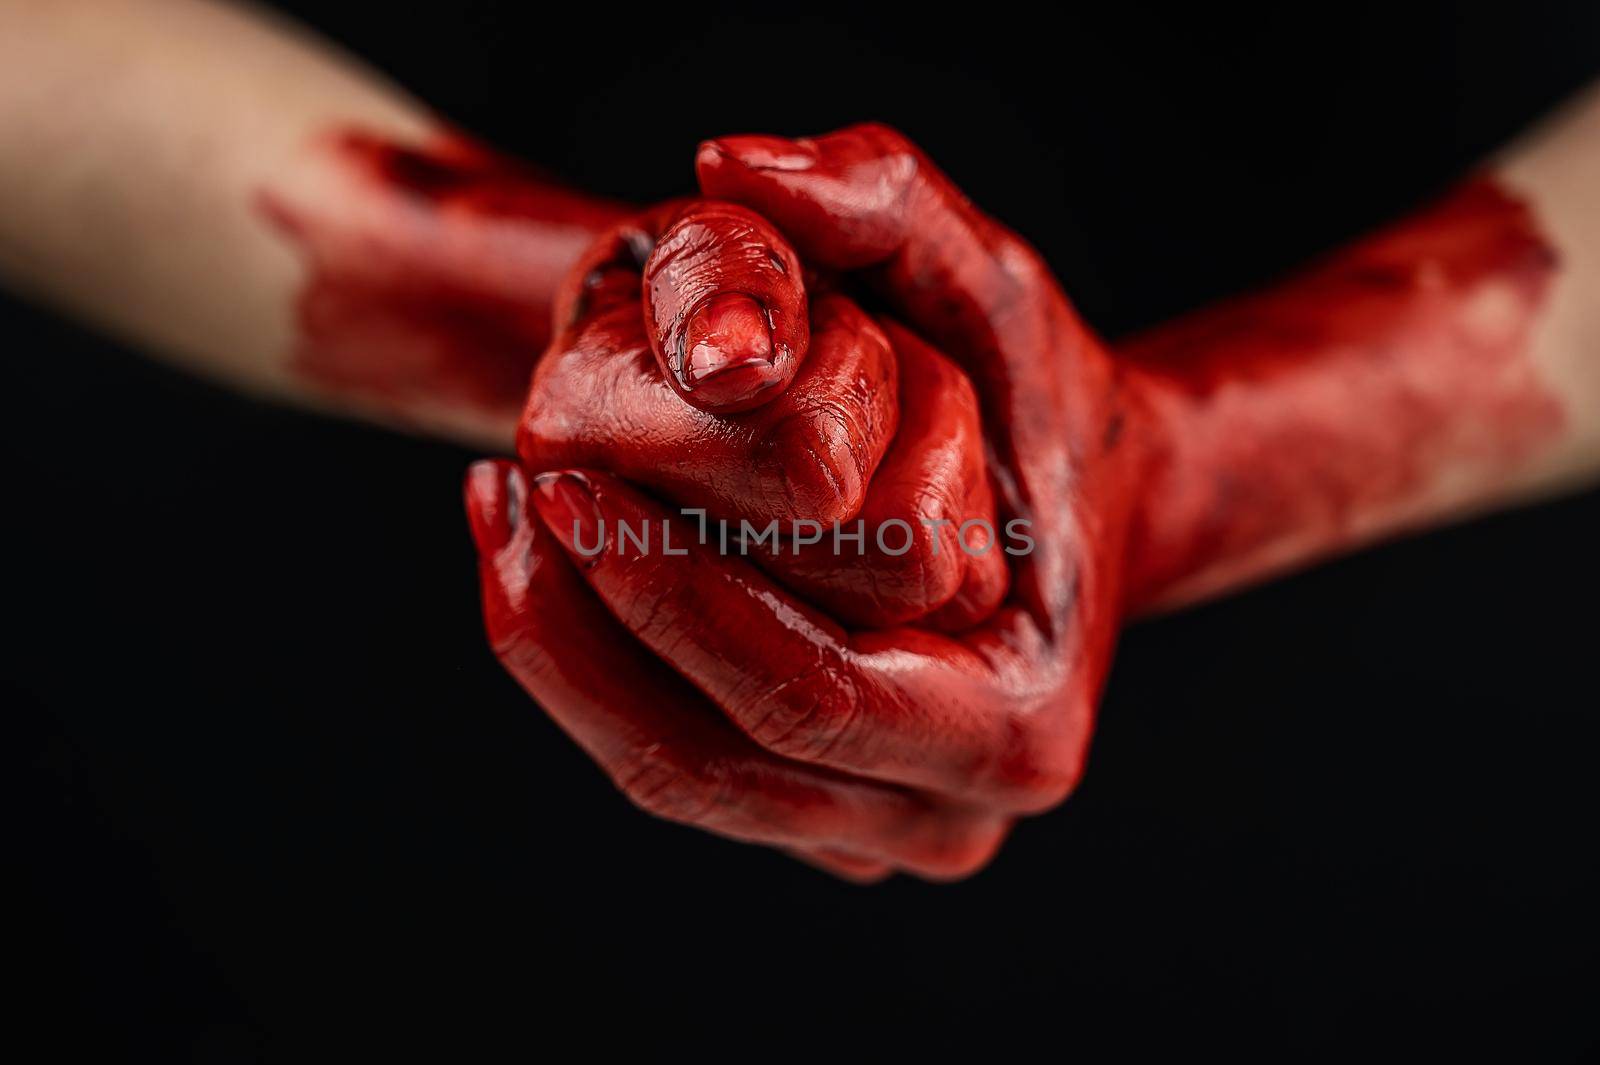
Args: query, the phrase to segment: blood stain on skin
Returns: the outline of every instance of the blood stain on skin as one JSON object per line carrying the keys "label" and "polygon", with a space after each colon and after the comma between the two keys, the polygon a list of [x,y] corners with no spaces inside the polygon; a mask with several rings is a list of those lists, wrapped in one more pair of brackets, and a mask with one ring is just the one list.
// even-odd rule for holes
{"label": "blood stain on skin", "polygon": [[1558,262],[1528,206],[1488,178],[1473,180],[1415,216],[1346,248],[1284,284],[1207,309],[1121,346],[1139,396],[1152,413],[1158,443],[1146,490],[1151,494],[1131,550],[1135,598],[1186,601],[1450,512],[1497,479],[1504,480],[1562,434],[1563,411],[1530,358],[1531,339]]}
{"label": "blood stain on skin", "polygon": [[358,130],[340,130],[318,139],[312,150],[313,164],[330,179],[328,193],[314,200],[275,187],[260,191],[257,206],[274,227],[292,242],[308,270],[297,300],[298,337],[292,361],[294,372],[335,392],[381,402],[403,415],[412,403],[459,405],[501,416],[518,411],[534,364],[551,336],[550,308],[555,289],[569,267],[600,232],[624,215],[624,207],[558,187],[528,166],[500,157],[453,133],[419,146],[404,146]]}

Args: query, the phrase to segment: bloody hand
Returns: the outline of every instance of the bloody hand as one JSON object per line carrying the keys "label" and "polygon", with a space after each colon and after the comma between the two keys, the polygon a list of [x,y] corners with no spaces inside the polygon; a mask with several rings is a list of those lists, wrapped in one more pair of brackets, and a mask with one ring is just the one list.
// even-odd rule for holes
{"label": "bloody hand", "polygon": [[[675,501],[750,523],[790,519],[858,520],[872,545],[876,521],[899,518],[917,542],[905,552],[831,555],[822,541],[757,557],[787,583],[854,616],[963,627],[991,611],[1006,587],[1000,551],[968,556],[951,542],[962,524],[994,526],[973,390],[947,360],[898,326],[882,328],[841,294],[824,293],[807,309],[798,261],[781,236],[753,212],[722,203],[667,204],[613,229],[587,254],[557,297],[559,336],[535,373],[518,449],[534,471],[573,462],[607,466]],[[468,479],[468,501],[484,560],[486,614],[495,648],[509,668],[641,806],[738,837],[777,843],[847,876],[876,877],[895,865],[934,876],[965,872],[993,853],[1005,819],[926,794],[787,760],[746,736],[605,612],[529,505],[524,477],[512,463],[481,463]],[[645,508],[628,513],[627,524],[650,538],[668,511],[607,478]],[[663,580],[694,579],[673,565],[691,561],[659,539],[639,549],[662,552]],[[556,520],[582,567],[593,530]],[[708,378],[718,386],[717,405],[740,413],[711,414],[693,405]],[[679,381],[687,355],[719,373]],[[678,551],[696,536],[692,522],[675,521]],[[563,491],[547,481],[536,498],[562,498]],[[731,615],[720,623],[738,636],[739,620]]]}
{"label": "bloody hand", "polygon": [[[781,551],[759,550],[751,555],[785,584],[855,624],[878,626],[920,619],[945,628],[961,628],[991,612],[1006,590],[1006,568],[1000,551],[970,554],[955,544],[961,527],[993,529],[993,501],[984,469],[978,410],[972,389],[949,361],[902,328],[879,324],[839,292],[821,291],[808,303],[798,259],[780,233],[750,210],[725,203],[695,201],[659,207],[612,229],[582,259],[555,301],[561,332],[535,373],[518,436],[518,454],[531,472],[581,466],[607,470],[666,499],[762,536],[812,526]],[[863,550],[834,551],[834,525],[851,525]],[[894,521],[904,541],[878,534]]]}
{"label": "bloody hand", "polygon": [[[501,659],[643,806],[732,835],[780,843],[857,876],[899,867],[932,876],[963,875],[988,860],[1013,814],[1056,804],[1076,782],[1118,617],[1119,549],[1127,522],[1126,443],[1111,363],[1028,247],[974,209],[917,151],[889,130],[865,126],[807,144],[743,138],[706,146],[699,163],[706,192],[755,207],[793,240],[809,265],[856,272],[882,289],[903,319],[970,369],[988,419],[1003,522],[1021,521],[1034,549],[1016,556],[1011,598],[992,614],[979,603],[960,624],[851,628],[816,608],[830,589],[806,589],[804,576],[697,544],[694,527],[617,476],[673,499],[730,515],[774,501],[785,516],[851,517],[861,482],[865,511],[876,493],[903,493],[919,503],[988,480],[971,470],[971,446],[953,447],[958,461],[928,463],[920,437],[945,439],[971,402],[963,380],[905,328],[877,326],[836,293],[814,300],[810,352],[780,398],[730,420],[685,404],[660,371],[626,269],[628,248],[650,287],[650,223],[602,242],[570,284],[564,304],[575,317],[537,371],[518,449],[535,483],[507,463],[476,466],[467,489],[484,562],[488,622]],[[836,330],[858,368],[908,353],[935,373],[900,373],[900,426],[885,460],[873,463],[885,419],[864,415],[882,386],[823,391],[820,407],[803,398]],[[817,491],[819,459],[842,451],[810,442],[820,427],[868,429],[844,437],[858,477],[824,476],[833,493]],[[623,542],[619,528],[672,527],[683,557]],[[872,602],[875,570],[833,582]],[[1004,560],[998,542],[980,556],[946,546],[945,557]],[[884,476],[902,446],[905,477]],[[675,367],[671,342],[660,345],[669,374]],[[793,456],[762,469],[751,457]],[[786,453],[786,433],[805,443]],[[584,582],[607,610],[587,602]]]}

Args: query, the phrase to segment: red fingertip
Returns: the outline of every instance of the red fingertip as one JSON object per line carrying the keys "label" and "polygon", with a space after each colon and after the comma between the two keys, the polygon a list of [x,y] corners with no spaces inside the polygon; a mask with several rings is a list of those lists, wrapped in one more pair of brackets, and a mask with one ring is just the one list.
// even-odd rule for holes
{"label": "red fingertip", "polygon": [[535,478],[531,500],[542,521],[567,551],[580,561],[592,561],[603,548],[603,528],[600,524],[600,514],[591,483],[583,474],[573,471],[543,473]]}
{"label": "red fingertip", "polygon": [[644,301],[652,348],[671,386],[688,404],[718,415],[749,410],[778,396],[794,376],[809,344],[804,282],[800,262],[781,234],[760,216],[738,205],[700,200],[680,210],[661,235],[644,268]]}
{"label": "red fingertip", "polygon": [[493,553],[508,542],[519,520],[525,489],[522,473],[515,463],[504,460],[480,460],[469,466],[465,480],[464,493],[473,540],[481,554]]}

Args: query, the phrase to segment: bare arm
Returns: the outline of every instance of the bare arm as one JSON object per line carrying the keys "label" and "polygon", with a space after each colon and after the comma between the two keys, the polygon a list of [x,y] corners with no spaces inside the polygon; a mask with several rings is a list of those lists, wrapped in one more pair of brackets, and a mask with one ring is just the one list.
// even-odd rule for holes
{"label": "bare arm", "polygon": [[533,361],[546,338],[554,283],[617,208],[573,193],[465,142],[419,105],[350,59],[255,10],[201,0],[0,0],[0,277],[189,368],[261,394],[504,448]]}
{"label": "bare arm", "polygon": [[1512,189],[1527,199],[1541,220],[1560,260],[1545,316],[1533,337],[1532,357],[1564,405],[1566,430],[1557,446],[1529,474],[1523,487],[1529,492],[1544,493],[1566,486],[1590,484],[1600,469],[1600,87],[1594,87],[1506,154],[1493,168]]}

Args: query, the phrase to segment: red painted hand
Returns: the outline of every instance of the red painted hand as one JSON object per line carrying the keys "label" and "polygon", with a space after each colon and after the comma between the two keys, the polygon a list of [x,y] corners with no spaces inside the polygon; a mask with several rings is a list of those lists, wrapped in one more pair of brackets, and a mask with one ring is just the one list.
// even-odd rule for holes
{"label": "red painted hand", "polygon": [[[681,222],[651,218],[601,241],[559,303],[571,321],[536,374],[518,450],[527,469],[585,471],[541,474],[529,490],[515,466],[477,466],[467,487],[483,554],[487,615],[497,651],[512,671],[644,807],[741,838],[778,843],[848,874],[877,875],[896,867],[931,876],[963,875],[985,863],[1002,838],[1011,816],[1056,804],[1075,785],[1118,618],[1119,551],[1129,515],[1123,476],[1128,450],[1115,376],[1102,345],[1083,326],[1036,256],[1016,237],[979,213],[911,146],[890,131],[865,126],[807,144],[745,138],[708,145],[700,155],[707,192],[757,207],[793,240],[811,265],[859,272],[887,295],[900,315],[972,371],[992,433],[993,474],[1002,488],[1002,517],[1033,544],[1015,558],[1015,583],[1009,601],[991,613],[1005,581],[982,580],[989,601],[936,632],[935,625],[863,628],[901,619],[856,618],[838,600],[857,605],[883,599],[881,565],[851,568],[853,556],[814,558],[811,570],[762,564],[699,542],[690,523],[621,478],[680,503],[735,517],[824,519],[873,510],[875,494],[896,501],[876,513],[918,516],[927,500],[986,484],[966,435],[976,436],[969,389],[961,375],[901,326],[879,327],[837,293],[813,301],[811,349],[778,399],[730,419],[684,404],[674,318],[661,314],[677,304],[653,297],[653,335],[664,338],[653,352],[636,301],[642,273],[653,294],[657,263],[640,254]],[[1004,572],[1004,549],[1024,540],[996,537],[981,557],[946,542],[942,556],[973,562],[967,572]],[[673,529],[673,554],[618,535],[623,526]],[[987,502],[943,507],[938,515],[987,514]],[[886,365],[898,355],[899,430]],[[783,239],[767,228],[759,240],[790,261]],[[739,289],[718,277],[707,290]]]}
{"label": "red painted hand", "polygon": [[[962,628],[990,613],[1005,593],[1007,571],[1000,551],[969,555],[955,542],[961,525],[976,521],[993,530],[994,517],[975,396],[958,369],[927,345],[894,324],[880,325],[839,292],[822,291],[808,304],[799,262],[785,239],[757,214],[729,203],[694,201],[659,207],[612,229],[582,259],[555,300],[561,332],[535,373],[518,436],[518,453],[529,471],[590,467],[609,471],[669,501],[760,535],[812,523],[780,551],[756,549],[751,556],[788,586],[854,624],[880,626],[915,620],[945,628]],[[834,525],[860,537],[836,553]]]}

